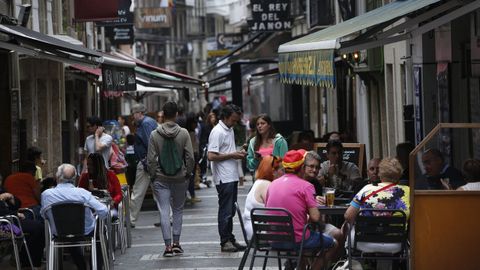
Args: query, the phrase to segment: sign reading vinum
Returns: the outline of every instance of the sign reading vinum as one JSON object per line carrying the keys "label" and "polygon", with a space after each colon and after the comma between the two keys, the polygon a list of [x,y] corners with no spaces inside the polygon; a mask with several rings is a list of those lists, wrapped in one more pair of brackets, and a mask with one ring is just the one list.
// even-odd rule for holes
{"label": "sign reading vinum", "polygon": [[290,30],[292,26],[290,15],[290,0],[251,0],[252,14],[252,18],[249,22],[250,30],[253,31],[281,31]]}

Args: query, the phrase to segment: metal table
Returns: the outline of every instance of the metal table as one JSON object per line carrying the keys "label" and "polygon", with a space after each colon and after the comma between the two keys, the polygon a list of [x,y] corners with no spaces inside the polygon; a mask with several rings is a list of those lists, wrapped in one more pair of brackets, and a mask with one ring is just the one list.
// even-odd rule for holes
{"label": "metal table", "polygon": [[342,217],[348,208],[348,206],[346,205],[335,205],[331,207],[323,206],[319,206],[317,207],[322,215],[332,216],[335,215],[342,215]]}

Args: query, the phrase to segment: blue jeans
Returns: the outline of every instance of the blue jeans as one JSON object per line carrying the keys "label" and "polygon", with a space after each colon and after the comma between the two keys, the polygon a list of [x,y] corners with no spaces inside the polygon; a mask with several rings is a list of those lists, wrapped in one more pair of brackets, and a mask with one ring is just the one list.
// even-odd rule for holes
{"label": "blue jeans", "polygon": [[219,210],[218,211],[218,228],[221,241],[221,245],[222,245],[229,241],[234,242],[236,237],[233,234],[233,218],[235,214],[235,202],[237,202],[238,183],[236,180],[235,182],[225,183],[221,183],[216,186],[218,197]]}

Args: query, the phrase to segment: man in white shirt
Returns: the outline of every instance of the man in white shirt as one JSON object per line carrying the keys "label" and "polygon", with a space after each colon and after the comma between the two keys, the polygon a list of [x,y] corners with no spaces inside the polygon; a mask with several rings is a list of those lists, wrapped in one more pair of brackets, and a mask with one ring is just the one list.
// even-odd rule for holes
{"label": "man in white shirt", "polygon": [[84,169],[86,169],[86,161],[89,154],[93,153],[97,153],[101,154],[105,162],[105,166],[108,170],[110,168],[109,161],[111,152],[111,148],[113,139],[110,135],[105,133],[105,129],[102,125],[102,121],[97,116],[92,116],[87,118],[87,123],[86,127],[88,132],[90,135],[86,138],[84,148],[85,153],[84,164]]}
{"label": "man in white shirt", "polygon": [[235,203],[237,200],[237,196],[239,176],[236,160],[245,158],[246,154],[245,150],[239,151],[236,150],[233,127],[240,119],[241,115],[241,109],[237,106],[232,104],[225,106],[222,110],[222,119],[212,130],[209,137],[208,148],[208,158],[211,162],[211,167],[213,176],[213,180],[216,186],[219,200],[218,221],[218,228],[221,240],[221,248],[222,252],[235,252],[246,249],[241,245],[235,240],[233,233],[233,218],[235,214]]}

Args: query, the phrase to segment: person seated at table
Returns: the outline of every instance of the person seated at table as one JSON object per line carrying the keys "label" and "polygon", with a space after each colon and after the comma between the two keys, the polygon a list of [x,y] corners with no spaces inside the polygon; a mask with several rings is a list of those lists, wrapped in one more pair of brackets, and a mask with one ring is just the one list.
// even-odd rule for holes
{"label": "person seated at table", "polygon": [[463,173],[465,177],[466,184],[458,188],[457,190],[474,191],[479,191],[480,189],[480,160],[476,159],[469,159],[464,162],[463,167]]}
{"label": "person seated at table", "polygon": [[368,162],[367,167],[367,178],[363,180],[362,184],[357,185],[354,191],[354,194],[358,193],[365,185],[379,183],[380,181],[378,175],[378,168],[380,161],[381,163],[381,158],[373,158]]}
{"label": "person seated at table", "polygon": [[78,186],[85,189],[90,191],[99,190],[108,190],[113,202],[114,206],[111,210],[112,217],[118,216],[117,209],[118,205],[122,199],[122,193],[120,184],[115,172],[106,169],[104,163],[103,156],[97,153],[90,153],[87,159],[87,171],[81,174]]}
{"label": "person seated at table", "polygon": [[19,199],[21,203],[20,208],[28,208],[32,209],[36,216],[38,217],[40,213],[40,191],[41,189],[40,184],[34,177],[36,170],[35,163],[31,161],[21,161],[20,164],[20,171],[9,176],[5,179],[3,188],[4,187],[7,192],[12,194]]}
{"label": "person seated at table", "polygon": [[[283,208],[289,211],[292,217],[296,244],[296,248],[300,247],[304,227],[307,222],[319,222],[321,217],[314,196],[315,190],[313,185],[307,181],[301,178],[304,173],[302,169],[304,162],[305,150],[301,149],[299,150],[291,150],[286,153],[282,162],[285,174],[271,183],[268,188],[266,198],[266,207],[271,208]],[[336,241],[333,238],[318,231],[307,231],[305,237],[304,248],[310,249],[319,248],[330,249],[337,247]],[[323,265],[323,258],[318,258],[311,267],[314,269],[320,269]],[[271,244],[276,248],[291,248],[291,246],[286,247],[283,243]],[[331,256],[331,249],[325,254],[327,261]]]}
{"label": "person seated at table", "polygon": [[[360,210],[367,209],[395,209],[402,210],[406,215],[408,220],[410,211],[409,198],[410,190],[409,186],[401,185],[399,183],[403,170],[399,161],[395,158],[388,157],[382,160],[379,165],[379,171],[378,175],[380,179],[380,183],[375,183],[369,184],[364,187],[356,194],[351,202],[349,207],[345,213],[344,217],[347,223],[353,224]],[[368,243],[362,246],[362,250],[366,252],[386,252],[398,250],[401,245],[398,243]],[[344,233],[346,228],[343,228]]]}
{"label": "person seated at table", "polygon": [[422,157],[422,161],[425,171],[425,175],[428,187],[428,189],[436,190],[441,189],[447,190],[450,189],[455,189],[466,184],[462,174],[459,170],[451,166],[446,162],[442,153],[440,150],[431,148],[425,151]]}
{"label": "person seated at table", "polygon": [[321,166],[319,174],[319,179],[323,186],[337,189],[336,190],[336,194],[340,194],[343,192],[353,192],[362,182],[362,177],[358,167],[353,162],[343,161],[343,144],[339,141],[329,141],[326,146],[328,160],[321,163]]}
{"label": "person seated at table", "polygon": [[[100,219],[102,219],[106,217],[108,213],[107,207],[95,198],[91,193],[84,189],[75,187],[77,172],[74,166],[70,164],[63,164],[58,167],[56,174],[57,182],[58,183],[56,187],[45,190],[41,196],[41,214],[45,219],[49,214],[44,211],[53,204],[61,202],[70,203],[75,202],[82,203],[93,209]],[[78,269],[86,269],[86,264],[81,250],[78,246],[77,248],[70,248],[71,255]],[[89,235],[93,233],[95,221],[91,211],[85,211],[85,235]],[[101,249],[97,243],[97,263],[98,269],[102,269],[103,262]],[[55,236],[56,232],[51,231]]]}
{"label": "person seated at table", "polygon": [[[313,185],[315,188],[315,199],[318,204],[324,207],[326,202],[324,196],[322,196],[323,192],[323,188],[317,178],[318,172],[320,168],[320,164],[321,160],[320,156],[314,151],[308,151],[305,156],[303,168],[304,173],[303,178]],[[340,229],[330,223],[326,223],[325,226],[324,233],[334,238],[338,243],[342,243],[345,239],[343,234]],[[338,255],[339,254],[341,247],[340,244],[334,254]],[[336,256],[332,255],[332,258],[336,258]]]}
{"label": "person seated at table", "polygon": [[270,155],[262,158],[257,169],[256,174],[256,179],[248,194],[247,194],[243,216],[244,223],[245,229],[247,235],[247,239],[251,239],[253,232],[250,213],[253,208],[260,208],[265,206],[266,193],[269,185],[273,180],[277,178],[283,174],[281,166],[281,159]]}
{"label": "person seated at table", "polygon": [[[23,214],[18,212],[20,205],[20,200],[13,195],[0,188],[0,217],[10,215],[18,216],[25,238],[32,261],[34,269],[40,269],[42,262],[43,251],[45,244],[45,234],[43,222],[24,218],[26,217]],[[21,249],[20,253],[21,265],[24,266],[29,266],[28,256],[25,249]],[[20,231],[15,232],[16,225],[14,225],[14,234],[17,235]],[[6,227],[1,227],[0,229],[5,232]]]}

